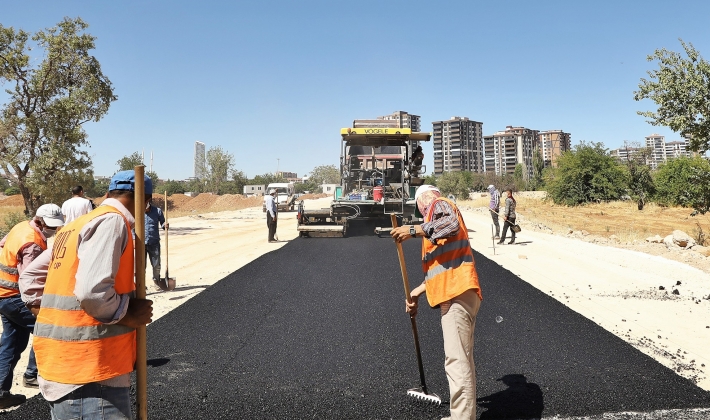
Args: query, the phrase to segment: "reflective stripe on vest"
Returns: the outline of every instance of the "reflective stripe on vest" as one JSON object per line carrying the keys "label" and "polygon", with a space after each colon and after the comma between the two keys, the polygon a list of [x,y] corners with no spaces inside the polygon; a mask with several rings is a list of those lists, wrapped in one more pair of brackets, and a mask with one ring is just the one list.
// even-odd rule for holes
{"label": "reflective stripe on vest", "polygon": [[80,217],[65,226],[58,234],[54,244],[41,306],[35,325],[34,347],[40,374],[44,379],[67,384],[83,384],[108,379],[131,372],[135,363],[135,329],[121,325],[101,323],[85,312],[74,294],[78,264],[78,246],[79,234],[86,224],[98,217],[108,213],[119,214],[125,222],[127,239],[127,244],[121,255],[118,270],[115,276],[114,289],[120,295],[132,292],[135,288],[134,279],[134,249],[130,225],[120,211],[110,206],[101,206],[90,213]]}
{"label": "reflective stripe on vest", "polygon": [[[475,263],[468,236],[468,231],[461,215],[454,203],[444,198],[439,197],[435,201],[441,200],[449,204],[455,213],[459,223],[459,231],[452,237],[439,239],[434,243],[427,239],[422,240],[422,264],[425,275],[427,301],[431,306],[435,307],[460,295],[470,289],[475,289],[478,296],[482,299]],[[434,201],[425,217],[425,222],[431,222],[433,215]]]}
{"label": "reflective stripe on vest", "polygon": [[0,298],[4,298],[20,294],[18,283],[19,278],[18,263],[18,255],[19,251],[29,245],[35,244],[44,250],[47,246],[46,242],[42,235],[36,230],[32,226],[29,221],[25,221],[18,224],[13,227],[8,234],[4,245],[0,253]]}

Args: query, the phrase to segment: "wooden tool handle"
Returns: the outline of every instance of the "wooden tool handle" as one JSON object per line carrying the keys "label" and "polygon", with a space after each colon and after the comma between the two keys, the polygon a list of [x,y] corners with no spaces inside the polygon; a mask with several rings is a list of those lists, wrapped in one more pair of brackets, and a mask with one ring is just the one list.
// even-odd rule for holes
{"label": "wooden tool handle", "polygon": [[[403,284],[407,301],[408,303],[412,302],[409,285],[408,278],[402,245],[398,242],[396,242],[399,260],[403,280]],[[393,229],[399,226],[397,224],[397,219],[395,214],[391,214],[391,220]]]}
{"label": "wooden tool handle", "polygon": [[[418,366],[420,377],[420,382],[422,389],[425,394],[428,394],[427,386],[425,381],[423,363],[419,342],[417,326],[415,317],[410,315],[411,326],[414,340]],[[403,280],[403,284],[406,297],[408,303],[412,303],[412,300],[410,291],[403,250],[402,246],[400,242],[395,242],[397,246],[399,261]],[[391,220],[393,229],[397,227],[397,219],[395,214],[391,214]]]}
{"label": "wooden tool handle", "polygon": [[[168,244],[169,226],[165,231],[165,245],[166,243],[165,250],[166,272],[166,284],[168,283],[168,279],[167,275],[168,269],[168,259],[169,255],[168,250]],[[167,190],[164,193],[164,211],[165,223],[168,224],[168,207]]]}
{"label": "wooden tool handle", "polygon": [[[140,299],[146,299],[145,274],[145,258],[146,254],[145,247],[145,209],[146,205],[145,198],[144,165],[139,165],[134,168],[135,185],[134,194],[135,208],[134,212],[135,220],[135,267],[136,297]],[[136,331],[136,412],[139,420],[147,420],[147,343],[146,326],[140,326]]]}

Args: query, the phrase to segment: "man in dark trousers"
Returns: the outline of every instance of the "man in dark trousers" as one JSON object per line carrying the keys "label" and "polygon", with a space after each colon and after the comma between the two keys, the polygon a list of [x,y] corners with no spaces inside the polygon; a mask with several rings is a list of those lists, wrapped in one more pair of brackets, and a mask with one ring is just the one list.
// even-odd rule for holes
{"label": "man in dark trousers", "polygon": [[272,188],[265,199],[265,203],[267,214],[268,238],[268,242],[271,243],[278,242],[275,238],[276,231],[277,225],[277,218],[278,208],[275,199],[276,193],[276,189]]}
{"label": "man in dark trousers", "polygon": [[153,271],[152,277],[155,285],[160,288],[161,268],[161,264],[160,232],[160,228],[167,230],[169,226],[165,219],[163,212],[160,208],[152,205],[152,199],[147,202],[145,217],[145,246],[146,254],[150,261]]}

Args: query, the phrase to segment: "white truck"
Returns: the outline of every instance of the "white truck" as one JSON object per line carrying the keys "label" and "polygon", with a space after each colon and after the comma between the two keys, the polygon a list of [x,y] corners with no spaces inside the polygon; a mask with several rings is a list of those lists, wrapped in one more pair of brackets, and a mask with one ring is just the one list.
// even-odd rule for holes
{"label": "white truck", "polygon": [[293,211],[295,206],[296,199],[295,192],[295,188],[293,183],[270,183],[266,189],[266,193],[264,197],[264,201],[262,206],[263,212],[266,212],[266,198],[271,190],[275,188],[276,192],[275,200],[277,203],[277,207],[279,211]]}

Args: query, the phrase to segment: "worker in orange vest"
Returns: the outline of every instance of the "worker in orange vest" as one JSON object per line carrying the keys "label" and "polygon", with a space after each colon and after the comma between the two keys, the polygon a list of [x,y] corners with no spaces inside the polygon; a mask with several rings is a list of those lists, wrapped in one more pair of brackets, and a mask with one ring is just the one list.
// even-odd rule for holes
{"label": "worker in orange vest", "polygon": [[[2,321],[3,329],[0,339],[0,409],[22,404],[26,396],[10,394],[13,378],[13,371],[27,345],[35,323],[35,318],[25,306],[21,298],[18,283],[19,276],[35,258],[47,248],[47,238],[55,234],[56,229],[65,223],[60,208],[55,204],[45,204],[38,208],[32,220],[20,222],[0,241],[0,298],[0,317]],[[23,378],[24,387],[37,388],[37,369],[34,352],[31,351],[28,365]]]}
{"label": "worker in orange vest", "polygon": [[122,171],[112,176],[107,197],[100,207],[66,225],[54,241],[34,333],[34,343],[39,371],[39,384],[42,395],[50,404],[53,419],[116,419],[131,418],[130,388],[130,374],[133,370],[136,358],[136,328],[152,322],[152,301],[134,298],[134,250],[132,230],[135,221],[134,216],[135,200],[148,200],[152,193],[152,183],[149,177],[145,176],[145,197],[135,197],[135,171]]}
{"label": "worker in orange vest", "polygon": [[440,196],[440,191],[432,185],[421,185],[416,192],[416,216],[425,219],[421,225],[405,225],[392,230],[391,235],[398,242],[417,237],[422,237],[422,264],[425,277],[423,283],[411,291],[412,303],[406,303],[406,311],[416,317],[419,297],[424,292],[431,307],[440,307],[445,353],[445,368],[450,390],[450,420],[476,420],[476,380],[473,353],[475,323],[482,299],[481,291],[466,227],[462,215],[454,202]]}

